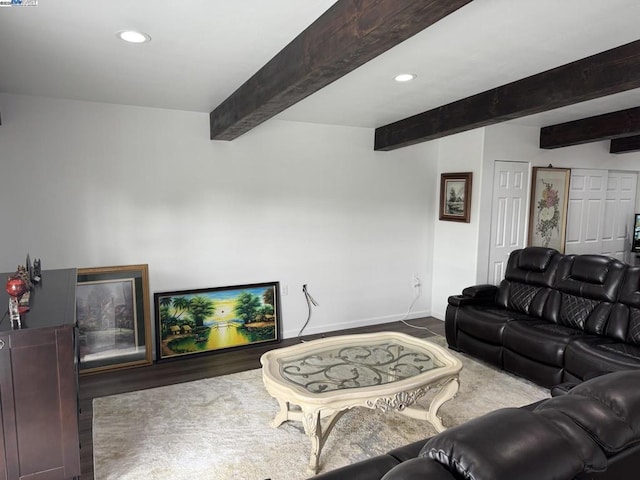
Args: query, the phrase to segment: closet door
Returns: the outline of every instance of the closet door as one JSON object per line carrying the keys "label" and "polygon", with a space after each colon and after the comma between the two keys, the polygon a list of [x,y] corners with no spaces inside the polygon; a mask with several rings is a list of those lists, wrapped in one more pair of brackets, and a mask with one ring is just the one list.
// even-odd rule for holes
{"label": "closet door", "polygon": [[628,262],[630,258],[630,246],[632,231],[633,215],[635,210],[637,179],[637,173],[600,170],[572,169],[568,209],[566,244],[565,252],[571,254],[603,254]]}
{"label": "closet door", "polygon": [[599,254],[602,250],[602,233],[603,229],[608,172],[603,170],[572,169],[569,194],[565,250],[566,254]]}
{"label": "closet door", "polygon": [[601,253],[618,259],[629,263],[632,238],[636,196],[637,180],[637,172],[623,172],[609,171],[604,209],[604,216]]}
{"label": "closet door", "polygon": [[490,248],[488,278],[488,283],[497,285],[504,277],[504,273],[509,255],[513,250],[524,247],[526,242],[525,234],[527,215],[527,205],[529,182],[529,164],[525,162],[496,161],[494,165],[494,174]]}

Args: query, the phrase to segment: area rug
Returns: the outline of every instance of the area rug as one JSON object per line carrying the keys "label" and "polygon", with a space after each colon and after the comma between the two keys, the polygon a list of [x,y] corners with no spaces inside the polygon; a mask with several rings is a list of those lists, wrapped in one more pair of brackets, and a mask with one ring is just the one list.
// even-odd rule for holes
{"label": "area rug", "polygon": [[[93,410],[94,480],[299,480],[311,477],[306,472],[310,451],[310,441],[305,435],[300,422],[288,422],[277,428],[271,428],[270,422],[278,410],[277,402],[267,393],[262,382],[261,371],[257,369],[236,374],[94,399]],[[399,446],[431,436],[436,432],[428,422],[414,420],[397,413],[386,413],[357,407],[348,412],[339,420],[323,448],[320,460],[321,471],[326,471],[380,454]],[[460,376],[461,385],[457,397],[441,406],[440,415],[446,427],[454,426],[498,408],[523,405],[548,397],[549,391],[524,380],[497,370],[463,355],[459,355],[464,366]],[[436,342],[444,345],[444,338],[438,337]]]}

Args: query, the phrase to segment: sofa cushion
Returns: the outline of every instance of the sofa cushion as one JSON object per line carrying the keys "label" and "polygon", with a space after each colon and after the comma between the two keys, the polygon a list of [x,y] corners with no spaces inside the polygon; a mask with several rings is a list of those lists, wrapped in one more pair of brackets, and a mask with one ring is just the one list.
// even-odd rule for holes
{"label": "sofa cushion", "polygon": [[535,286],[525,283],[505,279],[501,283],[495,301],[496,305],[512,311],[524,313],[534,318],[539,318],[543,315],[547,301],[552,290],[546,287]]}
{"label": "sofa cushion", "polygon": [[606,459],[603,453],[587,435],[581,435],[578,428],[568,437],[566,432],[554,425],[552,421],[542,416],[524,409],[508,408],[495,411],[456,427],[451,428],[427,441],[420,454],[437,461],[453,472],[457,478],[480,480],[514,479],[523,480],[539,480],[543,478],[556,478],[569,479],[586,470],[603,470],[606,466]]}
{"label": "sofa cushion", "polygon": [[618,301],[626,305],[638,308],[640,308],[640,266],[630,266],[626,271],[623,284],[621,288]]}
{"label": "sofa cushion", "polygon": [[543,387],[549,388],[564,381],[565,371],[562,366],[552,366],[523,356],[504,347],[502,351],[502,366],[504,370],[525,378]]}
{"label": "sofa cushion", "polygon": [[553,397],[553,402],[549,401],[541,403],[536,409],[536,413],[553,420],[557,425],[570,420],[570,425],[578,425],[596,441],[607,454],[616,453],[635,441],[633,432],[624,419],[620,418],[604,404],[595,399],[578,395],[568,395],[570,394]]}
{"label": "sofa cushion", "polygon": [[593,333],[601,334],[604,330],[610,311],[612,305],[608,302],[604,302],[569,294],[562,294],[558,319],[559,324]]}
{"label": "sofa cushion", "polygon": [[537,286],[548,287],[552,286],[555,280],[556,273],[560,259],[563,257],[557,250],[539,247],[529,247],[527,248],[513,251],[510,255],[505,272],[505,279]]}
{"label": "sofa cushion", "polygon": [[522,318],[525,316],[505,309],[493,307],[485,307],[469,306],[457,312],[457,325],[458,329],[475,337],[489,342],[495,344],[501,344],[503,331],[506,323],[518,318]]}
{"label": "sofa cushion", "polygon": [[598,372],[613,372],[640,368],[640,346],[626,343],[610,338],[602,337],[585,336],[570,342],[565,351],[564,367],[571,375],[583,380]]}
{"label": "sofa cushion", "polygon": [[565,348],[569,342],[585,334],[580,330],[540,320],[530,320],[528,321],[514,321],[506,324],[503,334],[503,346],[526,357],[546,364],[560,367],[563,365]]}
{"label": "sofa cushion", "polygon": [[618,301],[612,308],[611,316],[607,325],[605,335],[625,342],[640,345],[640,266],[628,267],[620,293]]}
{"label": "sofa cushion", "polygon": [[606,336],[635,345],[640,345],[640,309],[636,307],[628,306],[622,303],[615,303],[612,308],[610,317],[606,327],[605,334]]}
{"label": "sofa cushion", "polygon": [[581,395],[596,399],[605,404],[613,411],[619,415],[627,419],[634,430],[640,432],[640,387],[640,370],[628,370],[626,371],[615,372],[595,377],[587,381],[581,383],[571,390],[570,395]]}
{"label": "sofa cushion", "polygon": [[552,259],[559,253],[557,250],[541,247],[529,247],[529,248],[521,250],[517,257],[517,264],[520,269],[535,272],[541,272],[546,271],[551,264]]}
{"label": "sofa cushion", "polygon": [[618,292],[622,284],[627,265],[615,259],[600,255],[579,255],[577,256],[564,256],[560,262],[554,287],[562,292],[589,299],[612,302],[617,299]]}

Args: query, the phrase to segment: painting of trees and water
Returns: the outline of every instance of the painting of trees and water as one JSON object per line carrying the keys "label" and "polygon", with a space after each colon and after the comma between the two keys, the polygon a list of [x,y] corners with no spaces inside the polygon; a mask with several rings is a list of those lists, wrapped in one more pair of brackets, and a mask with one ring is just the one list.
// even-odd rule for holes
{"label": "painting of trees and water", "polygon": [[469,223],[470,219],[471,195],[472,172],[461,172],[459,173],[445,173],[441,174],[440,202],[440,210],[439,219],[443,220]]}
{"label": "painting of trees and water", "polygon": [[279,341],[279,314],[278,309],[279,287],[277,283],[257,284],[190,291],[155,293],[158,358],[163,359],[177,356],[207,352],[259,343]]}

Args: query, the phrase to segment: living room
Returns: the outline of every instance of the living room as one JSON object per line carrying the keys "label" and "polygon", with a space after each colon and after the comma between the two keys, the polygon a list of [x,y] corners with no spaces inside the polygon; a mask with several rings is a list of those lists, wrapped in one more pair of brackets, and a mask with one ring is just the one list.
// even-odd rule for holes
{"label": "living room", "polygon": [[[42,259],[43,270],[137,264],[149,264],[149,291],[156,292],[278,281],[281,286],[282,337],[294,338],[304,326],[309,311],[301,287],[306,284],[319,305],[303,333],[314,334],[394,322],[406,317],[444,319],[448,297],[468,286],[487,281],[494,161],[525,162],[533,166],[639,171],[640,152],[610,155],[607,140],[551,150],[539,149],[540,127],[561,120],[545,121],[544,112],[529,121],[499,123],[387,152],[373,150],[374,128],[291,119],[287,114],[269,120],[231,142],[209,140],[209,112],[216,104],[204,104],[197,110],[148,106],[130,99],[133,91],[143,95],[146,83],[135,79],[114,88],[122,90],[122,98],[89,97],[81,90],[92,83],[106,87],[105,81],[76,66],[62,63],[52,66],[37,55],[41,44],[14,46],[2,41],[2,59],[30,54],[29,69],[39,62],[50,66],[44,73],[25,71],[26,78],[52,77],[49,93],[29,89],[29,84],[0,84],[0,157],[2,177],[0,221],[4,227],[0,271],[11,272],[29,255]],[[440,174],[448,172],[473,172],[470,223],[439,221]],[[594,53],[637,39],[633,14],[606,21],[597,36],[608,37]],[[154,70],[158,57],[145,58],[144,48],[163,41],[154,31],[150,45],[118,46],[116,57],[134,57],[142,71]],[[86,84],[78,85],[77,95],[66,98],[58,93],[59,73],[67,68],[74,75],[86,74]],[[593,100],[598,114],[636,106],[640,101],[636,89],[601,107]],[[169,83],[171,90],[190,90],[189,78],[175,75]],[[19,19],[9,18],[9,8],[0,10],[0,32]],[[419,84],[394,95],[398,98],[408,91],[418,100],[427,88]],[[557,57],[545,69],[578,59]],[[475,88],[474,93],[511,81],[507,79]],[[618,2],[629,11],[637,11],[636,2]],[[43,0],[33,10],[57,9]],[[105,27],[114,41],[118,24]],[[259,67],[278,51],[265,52]],[[54,15],[60,17],[73,6],[67,4]],[[412,283],[415,275],[421,280],[418,293]],[[577,30],[571,40],[591,35]],[[334,2],[314,6],[320,13]],[[132,22],[137,16],[132,13],[120,23]],[[231,91],[214,94],[223,100]],[[206,79],[215,89],[215,76]],[[30,15],[27,6],[19,14]]]}

